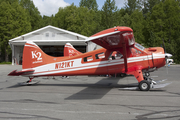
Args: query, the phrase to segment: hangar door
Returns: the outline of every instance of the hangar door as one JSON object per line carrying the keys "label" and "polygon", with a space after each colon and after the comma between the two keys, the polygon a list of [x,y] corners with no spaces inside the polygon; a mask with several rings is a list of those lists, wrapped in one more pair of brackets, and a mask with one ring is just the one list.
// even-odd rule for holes
{"label": "hangar door", "polygon": [[[39,46],[45,53],[51,56],[57,57],[64,56],[64,45],[62,46]],[[86,51],[86,46],[73,46],[74,48],[83,53],[87,52]]]}

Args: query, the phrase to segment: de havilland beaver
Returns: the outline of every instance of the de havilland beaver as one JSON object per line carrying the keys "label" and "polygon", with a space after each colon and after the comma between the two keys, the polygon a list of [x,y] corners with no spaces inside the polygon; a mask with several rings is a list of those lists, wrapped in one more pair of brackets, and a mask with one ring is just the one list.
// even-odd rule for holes
{"label": "de havilland beaver", "polygon": [[102,75],[121,74],[121,73],[125,74],[129,74],[134,76],[138,82],[138,88],[142,91],[147,91],[151,89],[157,83],[149,76],[149,72],[152,72],[159,68],[163,67],[166,63],[166,57],[172,56],[169,54],[165,55],[163,47],[145,48],[139,44],[135,42],[132,28],[126,27],[115,27],[100,32],[90,37],[85,41],[89,41],[93,42],[102,47],[100,49],[85,53],[82,53],[73,48],[71,44],[66,44],[64,50],[64,57],[53,57],[46,54],[32,41],[27,41],[24,47],[23,56],[22,71],[15,70],[8,74],[11,76],[20,76],[18,75],[29,77],[29,80],[25,83],[31,84],[33,77],[50,76],[57,76],[92,75]]}

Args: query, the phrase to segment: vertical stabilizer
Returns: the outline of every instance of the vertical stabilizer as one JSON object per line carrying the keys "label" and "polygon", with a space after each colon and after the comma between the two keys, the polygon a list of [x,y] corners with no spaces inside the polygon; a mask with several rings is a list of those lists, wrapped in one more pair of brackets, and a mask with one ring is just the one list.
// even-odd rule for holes
{"label": "vertical stabilizer", "polygon": [[64,48],[64,56],[68,56],[71,57],[77,55],[82,54],[82,53],[75,49],[70,43],[66,43],[66,44]]}
{"label": "vertical stabilizer", "polygon": [[33,68],[38,66],[43,65],[46,63],[46,58],[45,60],[46,55],[34,42],[30,41],[26,42],[26,43],[24,47],[23,54],[23,59],[22,68],[25,69]]}

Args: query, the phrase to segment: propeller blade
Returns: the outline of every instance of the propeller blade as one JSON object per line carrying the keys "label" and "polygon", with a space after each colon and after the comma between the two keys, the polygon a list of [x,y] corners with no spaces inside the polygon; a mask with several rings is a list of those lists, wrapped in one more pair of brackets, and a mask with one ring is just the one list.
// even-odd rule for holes
{"label": "propeller blade", "polygon": [[165,57],[167,58],[171,58],[172,56],[173,55],[169,53],[165,53]]}

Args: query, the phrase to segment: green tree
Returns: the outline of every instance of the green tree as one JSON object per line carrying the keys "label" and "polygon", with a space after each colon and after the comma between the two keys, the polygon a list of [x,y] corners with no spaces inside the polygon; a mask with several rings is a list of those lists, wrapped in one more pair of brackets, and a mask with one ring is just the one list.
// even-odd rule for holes
{"label": "green tree", "polygon": [[97,12],[92,9],[93,10],[90,10],[86,7],[78,7],[73,5],[75,4],[72,4],[72,5],[65,8],[60,8],[58,13],[55,15],[54,22],[55,26],[64,29],[78,33],[87,36],[89,36],[97,32],[97,28],[99,24],[98,23],[96,20]]}
{"label": "green tree", "polygon": [[144,25],[143,21],[144,23],[144,18],[141,10],[140,12],[137,8],[137,10],[133,10],[135,11],[131,14],[130,18],[131,16],[131,25],[130,25],[133,30],[134,34],[134,36],[137,42],[140,43],[144,43],[144,38],[143,33]]}
{"label": "green tree", "polygon": [[32,29],[32,31],[40,28],[41,26],[42,28],[42,23],[41,25],[42,21],[42,16],[40,15],[40,11],[39,13],[37,6],[36,8],[32,0],[20,0],[20,5],[26,10],[28,19],[30,21]]}
{"label": "green tree", "polygon": [[129,14],[127,12],[122,18],[122,23],[123,21],[122,26],[125,26],[130,27],[131,25],[131,18]]}
{"label": "green tree", "polygon": [[76,6],[70,6],[68,12],[67,10],[68,15],[65,20],[67,23],[67,30],[69,30],[75,32],[76,32],[83,35],[88,36],[92,35],[95,30],[96,30],[96,26],[97,24],[95,20],[95,12],[94,10],[90,10],[86,8],[82,7],[77,8]]}
{"label": "green tree", "polygon": [[127,0],[127,2],[125,4],[125,8],[127,12],[129,15],[133,13],[136,9],[140,9],[139,10],[143,7],[141,7],[142,3],[141,5],[141,0]]}
{"label": "green tree", "polygon": [[30,24],[27,19],[27,15],[23,8],[20,6],[18,2],[15,2],[10,4],[9,2],[1,2],[0,5],[0,41],[1,47],[5,48],[4,49],[4,54],[6,63],[7,61],[8,63],[9,59],[8,57],[11,51],[9,46],[8,41],[9,40],[13,38],[23,34],[29,32],[31,28]]}
{"label": "green tree", "polygon": [[180,39],[178,35],[180,31],[180,20],[179,22],[180,11],[179,2],[175,0],[163,0],[156,4],[151,8],[153,9],[147,7],[149,11],[146,14],[145,22],[144,26],[144,34],[143,32],[146,42],[144,43],[148,46],[161,46],[165,49],[165,53],[166,52],[173,54],[173,58],[175,59],[175,62],[180,62],[180,58],[178,56],[179,52],[179,47],[176,43],[180,43]]}
{"label": "green tree", "polygon": [[14,2],[18,2],[20,0],[0,0],[0,4],[2,2],[8,2],[10,5],[14,3]]}
{"label": "green tree", "polygon": [[152,46],[158,46],[163,45],[164,48],[165,40],[167,39],[167,35],[165,29],[165,24],[164,20],[166,17],[166,15],[163,9],[163,2],[160,2],[160,3],[154,6],[153,9],[151,17],[151,22],[150,20],[151,27],[151,31],[155,33],[157,38],[157,41],[154,41],[155,44]]}
{"label": "green tree", "polygon": [[176,44],[179,43],[179,37],[178,35],[180,31],[180,23],[179,19],[180,13],[180,8],[178,4],[180,2],[173,0],[166,0],[165,2],[164,0],[163,7],[164,11],[166,15],[166,18],[164,19],[165,25],[165,29],[167,37],[166,42],[165,40],[166,51],[172,54],[173,54],[175,59],[180,62],[180,58],[178,57],[177,57],[180,51],[175,52],[177,51],[175,50],[179,48],[179,45]]}
{"label": "green tree", "polygon": [[59,10],[57,14],[56,12],[54,19],[53,18],[54,24],[54,26],[64,29],[68,30],[67,29],[67,24],[65,20],[67,13],[67,9],[70,7],[66,7],[64,8],[59,8]]}
{"label": "green tree", "polygon": [[86,7],[90,10],[93,10],[97,13],[92,13],[96,15],[94,16],[93,14],[93,19],[96,23],[97,24],[96,27],[95,31],[91,32],[93,33],[98,32],[101,30],[100,24],[101,18],[101,14],[99,10],[98,9],[98,5],[96,1],[97,0],[81,0],[79,4],[80,7]]}
{"label": "green tree", "polygon": [[42,22],[42,27],[44,27],[48,25],[54,25],[54,16],[52,15],[51,17],[43,15]]}
{"label": "green tree", "polygon": [[101,18],[102,16],[101,21],[102,30],[103,29],[105,29],[113,27],[117,25],[117,18],[118,20],[117,11],[117,6],[115,4],[115,0],[110,1],[112,0],[106,0],[102,8],[101,13]]}
{"label": "green tree", "polygon": [[92,9],[96,11],[98,10],[98,5],[96,1],[97,0],[81,0],[79,4],[80,7],[87,7],[90,11]]}
{"label": "green tree", "polygon": [[[126,19],[125,15],[126,17],[126,13],[125,9],[121,8],[123,9],[118,9],[115,14],[116,14],[116,26],[129,26],[127,25],[126,24],[126,23],[130,22],[124,19]],[[129,15],[128,16],[129,18]],[[129,25],[130,25],[130,24],[129,23]]]}
{"label": "green tree", "polygon": [[149,11],[151,13],[153,8],[155,5],[160,3],[162,1],[160,0],[144,0],[142,3],[144,7],[143,8],[142,10],[144,15],[148,13]]}

